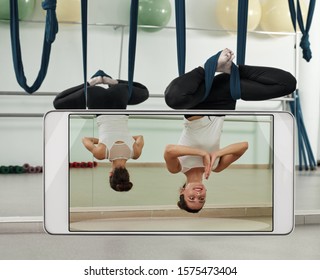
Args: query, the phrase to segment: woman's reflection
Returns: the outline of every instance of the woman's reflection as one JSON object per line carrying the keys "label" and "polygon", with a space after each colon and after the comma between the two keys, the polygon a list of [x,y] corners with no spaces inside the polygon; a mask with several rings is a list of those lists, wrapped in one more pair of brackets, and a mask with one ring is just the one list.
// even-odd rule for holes
{"label": "woman's reflection", "polygon": [[172,173],[177,173],[182,172],[186,177],[186,182],[180,190],[179,200],[177,204],[182,209],[192,213],[197,213],[203,208],[206,198],[206,189],[203,183],[203,178],[208,179],[210,175],[211,171],[217,172],[221,172],[242,156],[248,148],[248,142],[243,142],[232,144],[220,149],[220,141],[224,119],[224,116],[185,116],[184,121],[184,128],[177,145],[171,144],[167,145],[164,153],[164,157],[168,171]]}
{"label": "woman's reflection", "polygon": [[133,185],[130,181],[129,171],[126,168],[126,164],[129,159],[133,159],[135,160],[139,158],[142,152],[144,145],[144,140],[143,135],[131,136],[128,126],[128,122],[129,116],[125,115],[98,115],[97,118],[98,132],[99,138],[89,137],[84,137],[82,141],[84,145],[93,155],[96,159],[101,160],[106,159],[110,161],[112,166],[109,176],[110,187],[116,191],[129,191]]}

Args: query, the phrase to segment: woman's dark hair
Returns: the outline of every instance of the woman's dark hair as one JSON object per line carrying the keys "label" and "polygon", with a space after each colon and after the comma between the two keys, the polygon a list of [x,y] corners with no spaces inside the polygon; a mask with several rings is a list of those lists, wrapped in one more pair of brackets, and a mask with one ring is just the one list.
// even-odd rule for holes
{"label": "woman's dark hair", "polygon": [[[179,199],[178,203],[177,201],[177,206],[181,209],[186,211],[190,213],[197,213],[203,208],[197,209],[192,209],[188,207],[185,201],[184,196],[183,194],[180,194]],[[182,189],[184,189],[186,185],[186,182],[182,187]]]}
{"label": "woman's dark hair", "polygon": [[203,208],[197,209],[192,209],[188,207],[185,201],[184,196],[182,193],[179,197],[179,201],[177,202],[177,206],[181,209],[186,211],[190,213],[197,213]]}
{"label": "woman's dark hair", "polygon": [[130,183],[130,178],[129,173],[127,169],[123,167],[119,167],[121,168],[116,168],[113,170],[113,174],[109,178],[110,185],[113,190],[120,192],[127,191],[131,190],[131,189],[133,185],[131,181]]}

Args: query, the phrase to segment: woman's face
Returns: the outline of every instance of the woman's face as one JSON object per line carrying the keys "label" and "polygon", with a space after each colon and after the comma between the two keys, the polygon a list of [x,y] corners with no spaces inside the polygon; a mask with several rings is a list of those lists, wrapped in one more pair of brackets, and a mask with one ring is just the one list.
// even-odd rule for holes
{"label": "woman's face", "polygon": [[200,209],[204,206],[206,197],[206,190],[205,186],[201,183],[197,183],[189,183],[181,190],[180,194],[184,194],[184,199],[188,207],[193,210]]}

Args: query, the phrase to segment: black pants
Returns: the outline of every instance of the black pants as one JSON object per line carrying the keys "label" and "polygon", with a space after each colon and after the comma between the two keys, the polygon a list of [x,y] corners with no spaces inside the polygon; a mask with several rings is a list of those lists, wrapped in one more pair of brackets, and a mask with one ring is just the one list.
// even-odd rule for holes
{"label": "black pants", "polygon": [[[165,100],[168,106],[174,109],[202,109],[225,110],[234,110],[236,106],[236,101],[231,98],[229,82],[230,78],[230,74],[219,74],[215,76],[209,96],[203,101],[201,101],[205,93],[205,73],[203,67],[198,67],[191,71],[174,79],[165,90]],[[241,99],[249,101],[258,101],[281,97],[292,93],[296,88],[296,80],[293,75],[288,72],[276,68],[255,66],[240,65],[239,67],[241,90]]]}
{"label": "black pants", "polygon": [[56,109],[126,109],[127,105],[135,105],[141,103],[147,99],[148,99],[149,95],[148,89],[143,85],[134,81],[133,85],[132,94],[129,101],[128,81],[118,80],[119,83],[108,88],[107,89],[99,86],[93,86],[87,85],[87,105],[84,90],[84,84],[79,85],[65,90],[58,94],[54,99],[53,104]]}

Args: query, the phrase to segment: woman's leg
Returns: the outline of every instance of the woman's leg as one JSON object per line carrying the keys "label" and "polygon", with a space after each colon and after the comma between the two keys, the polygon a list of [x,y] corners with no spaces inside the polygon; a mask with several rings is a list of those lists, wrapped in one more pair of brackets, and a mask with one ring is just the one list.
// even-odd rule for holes
{"label": "woman's leg", "polygon": [[202,99],[205,93],[205,85],[204,81],[205,77],[204,74],[204,70],[202,67],[198,67],[189,72],[182,75],[174,79],[168,86],[165,91],[165,101],[168,106],[174,109],[190,109],[197,105]]}
{"label": "woman's leg", "polygon": [[55,98],[53,102],[54,108],[59,109],[84,109],[86,108],[86,104],[84,90],[84,84],[82,84],[65,90],[58,94]]}
{"label": "woman's leg", "polygon": [[127,85],[117,84],[107,89],[99,86],[89,86],[87,89],[87,105],[88,109],[126,109],[128,102],[128,89]]}
{"label": "woman's leg", "polygon": [[280,69],[276,68],[268,67],[254,66],[240,65],[239,68],[241,83],[241,99],[249,101],[253,101],[266,100],[274,98],[282,97],[291,94],[296,88],[296,80],[294,76],[290,73]]}
{"label": "woman's leg", "polygon": [[[149,95],[149,91],[148,91],[147,87],[142,84],[137,82],[133,82],[133,85],[131,97],[128,102],[128,105],[136,105],[141,103],[148,99]],[[126,85],[127,87],[127,93],[128,91],[128,81],[122,80],[118,80],[118,83],[122,85]]]}
{"label": "woman's leg", "polygon": [[[205,73],[203,68],[199,67],[175,79],[170,83],[165,92],[165,100],[168,106],[174,109],[203,109],[226,110],[234,110],[236,105],[236,101],[232,99],[230,91],[230,76],[229,74],[233,57],[233,53],[226,49],[221,54],[219,58],[217,70],[225,72],[214,77],[210,93],[204,101],[201,101],[205,93]],[[292,93],[296,88],[296,80],[292,74],[280,69],[269,67],[239,65],[239,69],[241,89],[241,99],[254,101],[265,100],[284,96]]]}
{"label": "woman's leg", "polygon": [[[229,82],[229,74],[231,71],[232,60],[234,59],[234,53],[230,50],[226,48],[215,56],[219,55],[215,69],[215,71],[225,73],[214,77],[212,87],[208,97],[203,101],[206,91],[205,86],[205,71],[203,67],[199,67],[173,80],[165,90],[165,100],[168,106],[174,109],[235,109],[235,101],[230,97]],[[219,88],[219,92],[214,92]]]}

